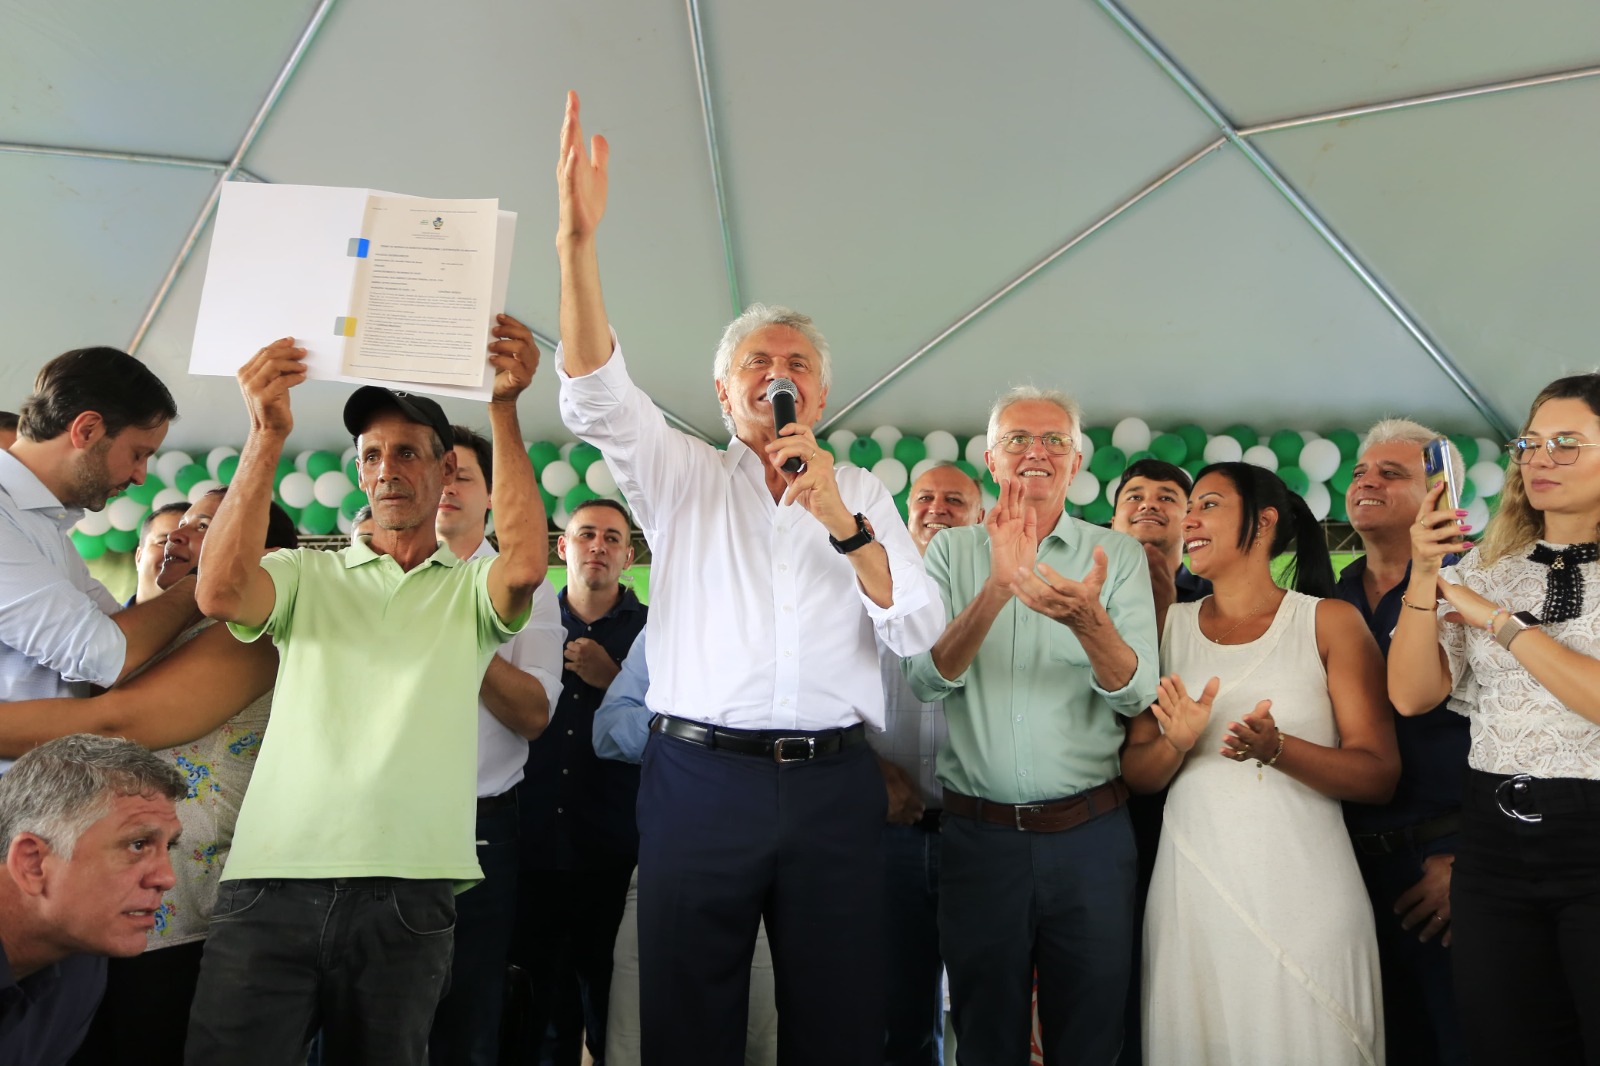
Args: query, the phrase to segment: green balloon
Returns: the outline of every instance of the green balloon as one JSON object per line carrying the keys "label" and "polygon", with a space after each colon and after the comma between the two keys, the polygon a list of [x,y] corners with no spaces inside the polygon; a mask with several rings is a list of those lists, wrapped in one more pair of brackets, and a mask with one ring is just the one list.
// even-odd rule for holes
{"label": "green balloon", "polygon": [[1099,426],[1086,428],[1083,432],[1094,444],[1096,451],[1111,445],[1113,438],[1113,430],[1108,427]]}
{"label": "green balloon", "polygon": [[1510,453],[1502,448],[1497,454],[1495,460],[1502,470],[1507,469],[1510,462]]}
{"label": "green balloon", "polygon": [[1339,449],[1342,460],[1350,462],[1356,458],[1360,447],[1361,439],[1354,431],[1344,428],[1340,428],[1331,431],[1326,435],[1327,439],[1333,441]]}
{"label": "green balloon", "polygon": [[559,447],[554,443],[547,441],[539,441],[532,444],[528,450],[528,455],[536,470],[541,470],[547,465],[560,459]]}
{"label": "green balloon", "polygon": [[[225,485],[230,485],[236,474],[239,463],[239,457],[235,455],[226,457],[218,463],[218,480]],[[351,462],[352,469],[355,463]]]}
{"label": "green balloon", "polygon": [[1310,485],[1310,478],[1300,467],[1291,465],[1278,468],[1277,474],[1291,491],[1297,495],[1304,496]]}
{"label": "green balloon", "polygon": [[1297,431],[1282,429],[1271,434],[1268,444],[1278,459],[1280,468],[1296,464],[1306,441]]}
{"label": "green balloon", "polygon": [[1187,458],[1201,458],[1208,441],[1208,436],[1203,428],[1195,424],[1186,424],[1176,428],[1173,433],[1183,439],[1187,450]]}
{"label": "green balloon", "polygon": [[924,440],[919,437],[903,436],[894,444],[892,456],[905,465],[908,470],[928,457]]}
{"label": "green balloon", "polygon": [[1347,458],[1338,466],[1329,481],[1330,490],[1333,490],[1333,495],[1341,497],[1346,492],[1354,477],[1354,458]]}
{"label": "green balloon", "polygon": [[1195,479],[1199,476],[1199,472],[1210,464],[1202,457],[1190,460],[1183,464],[1183,468],[1189,475],[1191,479]]}
{"label": "green balloon", "polygon": [[1342,492],[1330,492],[1330,503],[1329,516],[1331,520],[1343,522],[1348,520],[1348,515],[1345,496]]}
{"label": "green balloon", "polygon": [[293,460],[285,456],[280,458],[277,464],[274,476],[273,483],[275,488],[281,481],[283,477],[290,473],[295,472],[296,468]]}
{"label": "green balloon", "polygon": [[1471,478],[1464,477],[1460,486],[1459,505],[1464,507],[1475,500],[1478,494],[1477,488]]}
{"label": "green balloon", "polygon": [[1462,455],[1463,465],[1469,467],[1475,464],[1480,458],[1479,449],[1476,438],[1465,434],[1451,434],[1448,439],[1455,444]]}
{"label": "green balloon", "polygon": [[600,450],[591,444],[580,443],[569,452],[567,460],[582,480],[588,467],[601,458]]}
{"label": "green balloon", "polygon": [[981,472],[980,481],[980,487],[991,495],[998,496],[999,490],[999,486],[991,471],[985,469]]}
{"label": "green balloon", "polygon": [[120,530],[113,528],[104,535],[104,542],[106,550],[118,553],[125,553],[133,551],[139,544],[139,532],[137,528],[132,530]]}
{"label": "green balloon", "polygon": [[1185,438],[1175,433],[1165,433],[1153,438],[1149,450],[1157,458],[1165,462],[1177,465],[1182,464],[1187,458],[1190,452],[1189,445]]}
{"label": "green balloon", "polygon": [[1155,458],[1153,452],[1146,450],[1142,450],[1129,455],[1124,469],[1129,466],[1147,459]]}
{"label": "green balloon", "polygon": [[586,484],[580,483],[565,494],[562,501],[569,515],[570,515],[585,503],[598,498],[599,494],[590,489]]}
{"label": "green balloon", "polygon": [[1083,507],[1083,520],[1096,525],[1108,525],[1112,519],[1114,514],[1114,506],[1102,496]]}
{"label": "green balloon", "polygon": [[275,499],[275,501],[297,526],[300,520],[301,514],[301,509],[293,507],[285,503],[280,499]]}
{"label": "green balloon", "polygon": [[900,514],[902,521],[908,520],[908,510],[909,488],[908,488],[893,496],[893,500]]}
{"label": "green balloon", "polygon": [[155,495],[166,487],[162,479],[153,473],[147,473],[143,484],[130,485],[123,494],[147,506],[151,504]]}
{"label": "green balloon", "polygon": [[548,522],[552,528],[559,528],[555,521],[555,513],[558,501],[554,495],[541,487],[539,490]]}
{"label": "green balloon", "polygon": [[831,443],[825,440],[820,440],[817,442],[820,449],[825,451],[831,456],[837,458],[837,454],[835,449]]}
{"label": "green balloon", "polygon": [[174,476],[175,487],[181,492],[187,494],[194,485],[209,478],[209,473],[204,466],[197,464],[189,464],[179,469]]}
{"label": "green balloon", "polygon": [[312,535],[328,535],[336,529],[338,513],[335,509],[314,501],[303,509],[297,526],[302,532]]}
{"label": "green balloon", "polygon": [[[959,459],[953,464],[959,469],[965,473],[976,482],[981,482],[981,474],[977,467],[968,462],[964,459]],[[983,473],[987,473],[986,469]]]}
{"label": "green balloon", "polygon": [[92,560],[102,557],[107,551],[104,535],[91,535],[72,530],[70,536],[80,556],[85,560]]}
{"label": "green balloon", "polygon": [[1260,435],[1255,429],[1245,424],[1239,423],[1224,429],[1223,435],[1234,438],[1240,444],[1241,448],[1246,450],[1259,444],[1260,440]]}
{"label": "green balloon", "polygon": [[854,465],[868,470],[883,458],[883,451],[878,442],[869,436],[859,436],[849,446],[849,461]]}
{"label": "green balloon", "polygon": [[351,490],[342,500],[338,511],[347,519],[353,520],[355,513],[368,504],[369,500],[365,492],[358,490]]}
{"label": "green balloon", "polygon": [[1096,450],[1090,462],[1090,471],[1102,482],[1109,481],[1120,475],[1127,463],[1125,454],[1113,445],[1107,445]]}
{"label": "green balloon", "polygon": [[334,453],[323,450],[318,450],[310,453],[306,463],[305,472],[314,480],[323,474],[340,469],[339,457]]}

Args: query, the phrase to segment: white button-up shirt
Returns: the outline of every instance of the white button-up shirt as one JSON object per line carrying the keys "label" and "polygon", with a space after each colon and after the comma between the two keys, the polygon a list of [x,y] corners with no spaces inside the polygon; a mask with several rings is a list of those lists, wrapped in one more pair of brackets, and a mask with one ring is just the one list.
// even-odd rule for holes
{"label": "white button-up shirt", "polygon": [[562,421],[580,438],[600,448],[652,549],[648,706],[651,711],[732,728],[820,730],[865,723],[882,729],[883,700],[874,635],[893,651],[908,656],[929,649],[945,627],[942,602],[883,483],[864,470],[848,466],[835,471],[845,506],[866,516],[889,557],[893,603],[882,609],[863,594],[851,563],[831,546],[826,528],[800,505],[777,506],[764,481],[765,460],[735,438],[724,452],[670,427],[650,399],[629,380],[619,346],[601,369],[580,378],[567,377],[557,348]]}
{"label": "white button-up shirt", "polygon": [[[495,654],[521,671],[534,677],[545,690],[552,716],[561,695],[561,676],[565,635],[555,591],[547,580],[534,591],[529,622],[515,637],[500,646]],[[480,699],[478,707],[478,761],[477,796],[483,798],[500,795],[523,780],[529,742],[496,718]],[[470,558],[493,558],[497,553],[485,538]]]}
{"label": "white button-up shirt", "polygon": [[[67,696],[88,696],[90,683],[109,687],[121,673],[126,658],[126,639],[109,616],[121,608],[112,595],[93,577],[67,535],[83,511],[65,507],[33,472],[8,452],[0,450],[0,702]],[[11,766],[11,760],[0,760],[0,773]]]}

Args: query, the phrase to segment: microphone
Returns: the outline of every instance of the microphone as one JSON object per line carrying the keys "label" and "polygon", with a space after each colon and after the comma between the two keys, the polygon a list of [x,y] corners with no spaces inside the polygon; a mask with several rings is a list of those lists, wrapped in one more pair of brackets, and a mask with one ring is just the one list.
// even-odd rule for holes
{"label": "microphone", "polygon": [[[789,378],[779,377],[770,382],[766,391],[766,397],[773,410],[775,430],[780,430],[785,426],[796,421],[796,401],[799,394],[794,383]],[[805,464],[797,455],[786,460],[780,468],[786,473],[797,474],[803,469]]]}

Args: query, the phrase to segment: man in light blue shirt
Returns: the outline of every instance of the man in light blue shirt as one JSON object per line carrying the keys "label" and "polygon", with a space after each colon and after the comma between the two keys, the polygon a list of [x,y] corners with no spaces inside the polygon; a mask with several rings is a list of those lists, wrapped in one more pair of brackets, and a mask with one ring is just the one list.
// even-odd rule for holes
{"label": "man in light blue shirt", "polygon": [[1121,1042],[1123,1005],[1130,970],[1136,856],[1118,761],[1125,723],[1154,701],[1158,677],[1156,625],[1145,553],[1134,539],[1072,519],[1064,511],[1066,490],[1081,464],[1081,417],[1075,401],[1062,392],[1024,387],[1003,395],[990,413],[987,460],[1002,492],[983,525],[947,530],[932,539],[925,557],[928,573],[941,588],[949,624],[930,652],[906,660],[905,673],[919,698],[942,702],[950,734],[937,759],[944,805],[939,922],[961,1055],[980,1062],[1028,1062],[1033,972],[1038,973],[1038,1009],[1046,1064],[1114,1061]]}

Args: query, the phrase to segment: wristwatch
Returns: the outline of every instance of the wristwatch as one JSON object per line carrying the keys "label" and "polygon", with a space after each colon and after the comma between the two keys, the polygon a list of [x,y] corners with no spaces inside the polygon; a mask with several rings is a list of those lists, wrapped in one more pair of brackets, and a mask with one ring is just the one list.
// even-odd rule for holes
{"label": "wristwatch", "polygon": [[864,515],[858,512],[854,516],[858,532],[843,540],[835,539],[830,533],[829,541],[836,551],[843,555],[853,552],[872,542],[875,538],[871,528]]}
{"label": "wristwatch", "polygon": [[1538,628],[1541,624],[1540,620],[1530,612],[1520,611],[1509,615],[1505,621],[1501,623],[1495,635],[1496,642],[1503,648],[1509,650],[1516,637],[1529,628]]}

